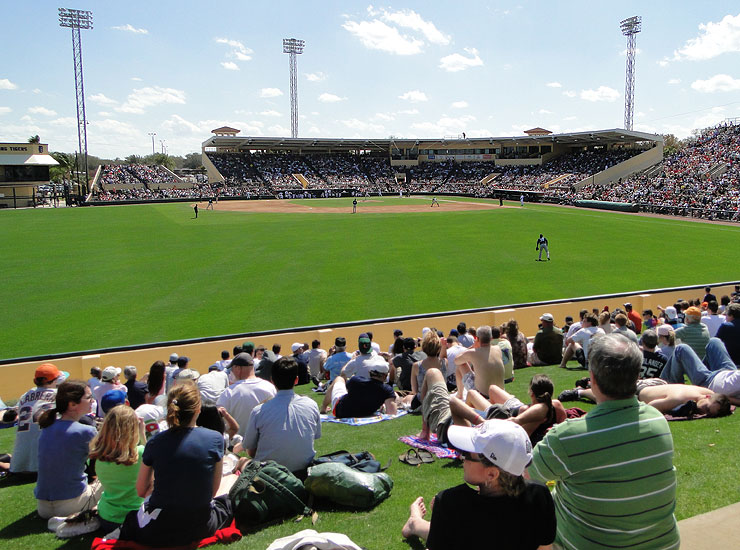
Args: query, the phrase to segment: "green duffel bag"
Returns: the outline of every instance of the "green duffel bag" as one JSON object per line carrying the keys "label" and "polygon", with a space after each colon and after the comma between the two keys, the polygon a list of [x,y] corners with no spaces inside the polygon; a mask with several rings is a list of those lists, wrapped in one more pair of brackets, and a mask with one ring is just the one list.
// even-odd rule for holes
{"label": "green duffel bag", "polygon": [[273,461],[260,462],[252,460],[247,465],[229,492],[237,525],[241,529],[248,529],[255,526],[300,515],[309,515],[311,511],[307,504],[309,496],[301,481],[283,466]]}
{"label": "green duffel bag", "polygon": [[352,469],[344,464],[331,462],[309,467],[308,476],[304,483],[305,487],[314,497],[327,500],[340,505],[358,509],[365,509],[372,508],[389,496],[393,486],[393,482],[389,475],[383,472],[373,473],[367,473]]}

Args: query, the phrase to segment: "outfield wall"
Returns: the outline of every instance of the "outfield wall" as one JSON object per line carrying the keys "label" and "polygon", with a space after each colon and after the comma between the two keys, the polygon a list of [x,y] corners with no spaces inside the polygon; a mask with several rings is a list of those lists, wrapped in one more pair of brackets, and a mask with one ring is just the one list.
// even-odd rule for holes
{"label": "outfield wall", "polygon": [[[563,326],[566,314],[577,318],[580,309],[602,308],[607,305],[611,311],[629,301],[637,312],[649,308],[656,312],[658,304],[665,307],[680,299],[702,298],[704,285],[692,286],[558,300],[554,301],[523,304],[375,320],[352,322],[329,326],[304,327],[295,329],[212,337],[177,342],[155,343],[144,345],[0,361],[0,399],[15,400],[32,386],[34,370],[43,362],[52,362],[75,378],[88,379],[91,367],[135,365],[141,378],[155,360],[166,360],[172,352],[191,358],[190,366],[203,374],[212,363],[219,359],[221,350],[229,349],[248,340],[270,349],[275,342],[281,345],[283,355],[289,355],[292,342],[309,343],[315,339],[321,340],[321,348],[327,349],[333,345],[336,336],[346,337],[350,349],[355,349],[359,334],[370,330],[383,351],[387,351],[393,340],[393,330],[400,329],[408,336],[420,336],[424,327],[435,327],[447,333],[463,320],[469,326],[504,324],[511,318],[516,318],[523,333],[532,338],[537,330],[540,316],[547,312],[553,315],[558,326]],[[715,296],[730,295],[739,281],[711,285]]]}

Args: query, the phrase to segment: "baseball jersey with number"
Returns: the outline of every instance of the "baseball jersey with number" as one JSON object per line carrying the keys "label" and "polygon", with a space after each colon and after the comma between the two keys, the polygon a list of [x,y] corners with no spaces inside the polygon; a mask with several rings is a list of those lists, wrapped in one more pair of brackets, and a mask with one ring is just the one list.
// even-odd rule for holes
{"label": "baseball jersey with number", "polygon": [[20,399],[18,403],[18,424],[10,468],[10,472],[38,472],[38,444],[40,435],[39,418],[44,411],[54,408],[57,388],[45,388],[37,387],[26,392]]}

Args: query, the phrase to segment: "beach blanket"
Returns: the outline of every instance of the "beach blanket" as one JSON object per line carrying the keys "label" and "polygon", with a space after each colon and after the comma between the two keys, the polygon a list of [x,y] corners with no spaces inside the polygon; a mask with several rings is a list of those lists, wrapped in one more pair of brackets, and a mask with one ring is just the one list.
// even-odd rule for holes
{"label": "beach blanket", "polygon": [[[203,539],[199,542],[195,542],[191,545],[167,548],[157,548],[157,550],[190,550],[207,546],[218,543],[222,543],[226,544],[240,540],[242,537],[241,533],[236,527],[234,521],[230,526],[219,530],[212,536]],[[95,538],[92,543],[91,550],[148,550],[152,548],[132,541],[128,541],[113,539],[109,539]]]}
{"label": "beach blanket", "polygon": [[400,411],[395,415],[382,414],[378,413],[369,417],[341,418],[337,418],[329,414],[321,414],[321,422],[340,423],[355,426],[359,426],[376,423],[388,420],[392,420],[398,418],[407,414],[407,411]]}
{"label": "beach blanket", "polygon": [[456,459],[460,457],[459,453],[455,450],[442,445],[438,443],[436,435],[432,434],[429,440],[424,440],[412,435],[400,437],[398,440],[412,447],[424,449],[429,451],[439,458],[443,458]]}

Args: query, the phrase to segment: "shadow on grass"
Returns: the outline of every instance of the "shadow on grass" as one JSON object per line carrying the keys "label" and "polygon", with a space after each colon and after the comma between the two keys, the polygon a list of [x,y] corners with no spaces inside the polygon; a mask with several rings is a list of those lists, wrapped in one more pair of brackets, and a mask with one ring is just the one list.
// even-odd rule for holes
{"label": "shadow on grass", "polygon": [[46,520],[42,520],[35,511],[34,511],[3,527],[0,531],[0,539],[12,539],[26,536],[30,534],[38,534],[47,532],[46,527]]}
{"label": "shadow on grass", "polygon": [[34,473],[30,474],[13,474],[11,473],[0,482],[0,489],[7,487],[24,485],[34,483],[36,483],[37,479],[37,474]]}
{"label": "shadow on grass", "polygon": [[427,546],[417,536],[413,536],[403,540],[407,543],[410,549],[415,550],[424,550]]}
{"label": "shadow on grass", "polygon": [[443,469],[454,468],[458,469],[462,469],[463,465],[462,461],[458,459],[455,459],[451,460],[447,460],[442,466]]}

